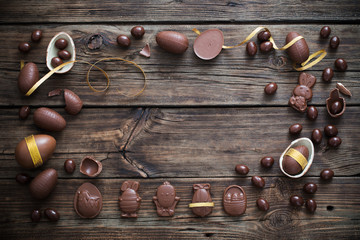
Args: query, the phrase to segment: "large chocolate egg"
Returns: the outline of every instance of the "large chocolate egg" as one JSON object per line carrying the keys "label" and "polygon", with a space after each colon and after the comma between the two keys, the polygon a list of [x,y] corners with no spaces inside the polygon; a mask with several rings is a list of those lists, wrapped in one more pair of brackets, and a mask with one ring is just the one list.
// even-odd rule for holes
{"label": "large chocolate egg", "polygon": [[54,189],[57,183],[57,181],[58,175],[56,170],[51,168],[43,171],[34,178],[30,184],[30,192],[33,197],[37,199],[43,199],[47,197]]}
{"label": "large chocolate egg", "polygon": [[[307,44],[304,38],[303,38],[299,40],[286,50],[289,56],[294,63],[302,63],[306,61],[308,59],[309,55],[309,49]],[[286,43],[288,43],[292,41],[295,38],[301,35],[296,32],[291,32],[287,35],[286,39]]]}
{"label": "large chocolate egg", "polygon": [[[285,154],[282,164],[284,171],[291,175],[295,175],[301,172],[302,170],[302,168],[300,164],[293,158]],[[307,147],[302,145],[292,148],[296,150],[300,153],[306,158],[304,159],[308,159],[309,155],[309,151]]]}
{"label": "large chocolate egg", "polygon": [[53,110],[49,108],[43,107],[37,109],[34,113],[33,117],[35,125],[36,125],[40,128],[50,131],[59,131],[63,130],[66,126],[66,122],[65,120],[60,114]]}
{"label": "large chocolate egg", "polygon": [[[33,145],[30,145],[31,149],[37,147],[41,157],[41,161],[42,162],[38,163],[35,158],[33,162],[33,160],[30,154],[29,149],[29,148],[25,139],[25,138],[19,142],[15,150],[15,158],[19,165],[20,165],[24,168],[28,169],[32,169],[42,165],[45,162],[51,157],[55,149],[56,145],[56,141],[52,136],[40,134],[41,135],[34,135],[35,143],[37,144]],[[36,149],[31,150],[36,152]],[[36,165],[37,166],[35,166],[34,162],[35,160]]]}
{"label": "large chocolate egg", "polygon": [[187,49],[189,43],[187,37],[183,34],[178,32],[172,31],[161,31],[163,32],[159,32],[156,36],[156,41],[159,46],[165,50],[171,53],[178,54],[184,53]]}
{"label": "large chocolate egg", "polygon": [[35,63],[29,62],[24,66],[20,72],[18,79],[18,87],[20,91],[24,94],[26,94],[29,90],[39,79],[39,71]]}

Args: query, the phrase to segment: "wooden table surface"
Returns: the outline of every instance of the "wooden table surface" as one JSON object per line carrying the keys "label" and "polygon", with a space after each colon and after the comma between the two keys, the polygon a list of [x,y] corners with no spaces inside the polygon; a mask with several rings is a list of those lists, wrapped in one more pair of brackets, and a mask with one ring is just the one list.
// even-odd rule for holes
{"label": "wooden table surface", "polygon": [[[292,1],[198,1],[192,0],[124,1],[108,0],[69,1],[33,1],[20,0],[0,2],[0,63],[1,77],[0,100],[0,193],[0,239],[90,239],[141,238],[160,239],[165,238],[182,239],[360,239],[360,97],[360,64],[360,5],[357,0]],[[276,51],[266,54],[258,52],[255,57],[247,57],[244,46],[222,52],[218,57],[210,61],[203,61],[195,56],[192,47],[196,34],[191,30],[196,27],[201,31],[217,27],[223,31],[226,45],[234,45],[242,40],[258,26],[268,27],[278,45],[283,45],[288,32],[296,31],[305,37],[311,52],[325,48],[329,53],[324,60],[307,71],[317,77],[313,99],[309,104],[318,107],[319,117],[314,121],[307,120],[306,115],[295,111],[288,106],[288,101],[300,73],[294,70],[286,52]],[[143,94],[136,98],[127,98],[120,95],[117,90],[134,92],[140,88],[143,80],[138,70],[118,62],[111,61],[99,64],[111,77],[111,87],[106,93],[94,93],[88,87],[85,79],[88,65],[78,64],[67,74],[53,76],[30,97],[23,97],[16,86],[21,60],[37,63],[41,77],[48,72],[45,62],[47,43],[60,30],[69,33],[75,40],[77,59],[93,62],[105,57],[119,57],[134,61],[143,67],[148,77],[148,85]],[[300,123],[304,126],[300,137],[309,137],[314,128],[322,129],[329,124],[337,126],[343,144],[337,149],[326,148],[326,138],[316,147],[314,162],[309,172],[301,179],[289,179],[280,172],[278,160],[282,152],[295,137],[289,135],[288,128],[292,123]],[[14,150],[17,143],[27,135],[45,133],[56,137],[57,146],[53,156],[42,168],[32,171],[23,170],[14,160]],[[86,181],[97,185],[103,196],[103,209],[97,218],[90,220],[80,218],[73,209],[73,199],[76,188]],[[60,177],[53,193],[43,201],[34,200],[29,194],[28,186],[19,185],[15,180],[16,173],[25,172],[34,177],[45,168],[56,168]],[[32,113],[26,121],[18,118],[19,107],[29,105],[33,113],[38,107],[47,106],[59,112],[67,120],[67,127],[60,133],[42,131],[33,124]],[[121,219],[118,203],[121,184],[128,179],[139,180],[142,202],[138,219]],[[158,217],[152,199],[158,186],[169,180],[181,198],[174,217]],[[211,215],[204,218],[195,217],[188,207],[192,197],[192,185],[196,183],[210,183],[212,196],[215,206]],[[232,184],[239,184],[246,192],[248,201],[246,213],[239,217],[228,217],[222,207],[222,195],[225,188]],[[190,43],[189,49],[182,55],[169,54],[156,45],[155,35],[162,30],[173,30],[186,34]],[[325,107],[325,100],[338,81],[351,90],[353,97],[346,97],[347,108],[343,116],[336,119],[329,117]],[[85,104],[79,116],[70,116],[64,110],[64,100],[60,97],[48,98],[46,93],[57,88],[67,88],[78,94]],[[79,172],[80,160],[90,154],[103,163],[103,172],[94,179],[90,179]],[[121,49],[115,42],[119,34],[128,34],[134,25],[143,25],[147,32],[142,40],[133,40],[130,49]],[[57,223],[50,223],[43,217],[40,223],[32,224],[29,214],[35,208],[45,209],[49,207],[57,209],[62,217]],[[321,80],[322,69],[333,66],[335,59],[342,57],[349,63],[347,72],[336,72],[333,80],[327,84]],[[319,207],[313,215],[304,208],[294,209],[289,204],[289,197],[293,194],[315,199]],[[35,29],[43,30],[43,39],[26,55],[17,50],[18,42],[30,40],[30,34]],[[331,26],[331,36],[339,36],[341,40],[339,48],[333,51],[328,48],[329,39],[321,40],[318,33],[323,25]],[[274,166],[268,171],[260,167],[260,159],[268,154],[276,159]],[[323,168],[332,168],[336,174],[331,182],[320,181],[319,174]],[[275,95],[270,97],[263,94],[264,85],[274,81],[279,85]],[[266,182],[265,189],[255,189],[250,180],[253,175],[263,176]],[[77,166],[75,173],[70,175],[63,170],[64,160],[75,159]],[[266,198],[270,204],[269,212],[258,211],[255,201],[260,197]],[[305,194],[301,188],[308,182],[318,183],[318,191],[313,195]],[[235,164],[247,164],[251,170],[247,176],[239,176],[234,170]],[[151,58],[144,58],[138,54],[146,42],[151,45]],[[104,79],[94,70],[90,75],[97,87],[104,86]]]}

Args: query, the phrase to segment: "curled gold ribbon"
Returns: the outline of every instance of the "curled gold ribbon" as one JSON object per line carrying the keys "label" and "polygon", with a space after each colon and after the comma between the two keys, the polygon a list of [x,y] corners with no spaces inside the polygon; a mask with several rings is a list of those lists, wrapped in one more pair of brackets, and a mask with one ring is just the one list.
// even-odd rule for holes
{"label": "curled gold ribbon", "polygon": [[285,156],[288,156],[292,158],[297,162],[298,162],[302,169],[303,171],[306,166],[308,162],[307,160],[300,152],[293,148],[291,148],[286,152]]}
{"label": "curled gold ribbon", "polygon": [[[140,70],[144,77],[144,83],[142,88],[140,91],[133,95],[128,95],[123,93],[118,90],[118,92],[122,95],[126,97],[136,97],[140,95],[144,91],[146,87],[147,81],[146,75],[143,69],[137,64],[136,63],[122,58],[113,57],[111,58],[104,58],[99,60],[93,64],[90,63],[86,61],[77,60],[73,61],[69,61],[62,64],[58,66],[49,72],[38,81],[34,84],[34,86],[24,95],[29,96],[43,83],[51,76],[57,71],[63,67],[69,64],[77,62],[81,63],[85,63],[91,66],[88,71],[86,77],[86,81],[90,89],[95,92],[103,92],[107,90],[109,88],[110,84],[110,79],[107,73],[102,69],[96,66],[94,66],[100,62],[108,60],[114,60],[123,61],[133,65]],[[90,71],[93,69],[91,68],[95,68],[101,71],[107,80],[107,84],[105,88],[100,90],[97,89],[92,86],[89,79],[90,77]]]}
{"label": "curled gold ribbon", "polygon": [[20,70],[22,70],[24,66],[24,60],[21,60],[20,63]]}
{"label": "curled gold ribbon", "polygon": [[34,135],[29,135],[31,136],[25,137],[25,140],[32,160],[35,168],[41,166],[43,163],[38,147],[37,147]]}
{"label": "curled gold ribbon", "polygon": [[189,208],[204,207],[214,207],[214,203],[212,202],[201,202],[197,203],[191,203],[189,204]]}

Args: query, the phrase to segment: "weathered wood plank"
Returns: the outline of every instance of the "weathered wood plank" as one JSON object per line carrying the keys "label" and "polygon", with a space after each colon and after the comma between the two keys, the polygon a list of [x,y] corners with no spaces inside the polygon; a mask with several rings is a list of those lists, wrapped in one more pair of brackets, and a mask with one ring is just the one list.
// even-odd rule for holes
{"label": "weathered wood plank", "polygon": [[[193,238],[203,238],[209,236],[216,238],[231,238],[238,239],[240,235],[248,239],[258,239],[266,236],[266,239],[277,239],[286,236],[296,239],[330,239],[334,236],[354,239],[359,237],[360,190],[358,182],[359,178],[345,178],[335,177],[330,183],[318,182],[318,178],[303,178],[295,180],[287,178],[270,177],[265,179],[268,185],[262,190],[255,189],[248,179],[238,178],[206,179],[201,178],[185,179],[152,179],[140,180],[140,187],[139,194],[143,198],[138,219],[121,219],[118,204],[118,197],[120,193],[120,186],[125,179],[93,179],[89,181],[97,185],[103,196],[103,209],[99,216],[92,220],[82,219],[76,215],[73,209],[73,196],[76,188],[88,180],[68,180],[60,179],[58,185],[48,199],[41,201],[35,201],[29,196],[27,187],[18,184],[12,180],[0,180],[0,191],[6,194],[0,194],[0,206],[2,210],[0,217],[2,237],[9,238],[18,238],[25,235],[42,239],[54,237],[61,239],[74,237],[109,238],[154,237]],[[157,216],[152,199],[156,189],[164,180],[168,180],[176,187],[177,193],[181,198],[173,218],[161,218]],[[209,182],[212,187],[211,192],[215,207],[212,214],[205,218],[196,218],[188,207],[192,197],[192,183]],[[239,217],[228,217],[222,209],[222,195],[225,187],[231,184],[240,184],[247,193],[248,205],[245,215]],[[55,224],[47,222],[44,218],[37,224],[32,224],[29,215],[32,209],[37,208],[44,209],[48,207],[56,208],[61,213],[61,220]],[[293,194],[301,194],[305,199],[314,198],[319,206],[314,214],[309,214],[304,207],[298,210],[292,208],[288,202],[288,198]],[[256,208],[255,200],[260,196],[266,198],[270,204],[270,210],[265,214]],[[302,186],[309,181],[314,181],[318,183],[318,191],[312,196],[302,192]]]}
{"label": "weathered wood plank", "polygon": [[154,1],[123,1],[109,0],[100,2],[93,0],[84,2],[80,1],[75,2],[68,0],[62,2],[51,0],[45,2],[35,1],[30,2],[23,0],[14,2],[5,2],[1,4],[0,19],[0,23],[22,23],[37,22],[41,23],[52,22],[153,22],[165,21],[182,22],[189,22],[193,21],[200,22],[204,21],[209,22],[221,21],[226,22],[238,22],[271,21],[275,22],[282,21],[301,22],[318,21],[354,21],[359,20],[359,15],[357,14],[360,10],[357,0],[345,0],[340,3],[334,0],[297,2],[293,0],[280,3],[276,0],[262,1],[199,1],[172,1],[168,0]]}
{"label": "weathered wood plank", "polygon": [[[133,25],[27,25],[23,26],[3,25],[0,30],[7,33],[0,36],[3,47],[0,53],[0,69],[2,73],[0,95],[0,106],[17,106],[26,104],[37,105],[60,106],[64,104],[61,97],[47,99],[47,93],[55,88],[69,88],[78,94],[87,106],[233,106],[286,105],[293,89],[297,84],[297,80],[299,73],[293,70],[285,52],[275,52],[267,54],[259,53],[252,59],[246,55],[244,46],[231,50],[225,50],[215,59],[211,61],[204,61],[197,58],[192,49],[192,44],[197,35],[190,30],[195,27],[203,31],[207,29],[216,27],[224,30],[227,45],[235,44],[244,39],[258,25],[145,25],[146,33],[143,40],[133,40],[130,48],[126,50],[119,48],[116,43],[116,36],[122,33],[128,34]],[[93,62],[106,57],[120,57],[137,62],[143,67],[148,77],[148,84],[144,93],[136,98],[127,98],[120,95],[117,90],[125,91],[135,91],[141,89],[143,82],[142,76],[137,69],[115,62],[108,62],[98,65],[108,71],[112,80],[110,90],[105,94],[96,94],[89,89],[85,80],[89,65],[77,64],[69,74],[53,76],[40,87],[34,95],[28,98],[22,97],[17,87],[17,80],[20,60],[35,62],[39,67],[41,77],[48,72],[45,62],[47,44],[53,35],[60,31],[66,31],[73,36],[77,49],[77,59]],[[329,51],[327,58],[307,72],[314,74],[318,79],[313,91],[314,95],[311,104],[324,105],[331,89],[335,87],[336,82],[341,82],[352,91],[354,97],[346,99],[349,104],[359,104],[360,86],[358,79],[360,68],[357,63],[360,58],[360,52],[357,48],[360,44],[359,34],[360,30],[360,25],[332,25],[332,34],[340,36],[341,43],[337,51]],[[320,40],[318,32],[323,25],[272,25],[268,26],[271,30],[277,43],[283,45],[287,32],[292,30],[297,31],[305,36],[312,52],[328,47],[328,40]],[[158,47],[155,40],[156,33],[163,30],[174,30],[182,32],[188,36],[190,43],[189,49],[182,55],[174,55],[167,53]],[[326,67],[333,67],[334,61],[340,57],[346,58],[349,68],[345,73],[335,72],[334,78],[331,83],[324,83],[321,79],[322,70]],[[33,45],[33,50],[27,55],[18,53],[17,46],[20,41],[29,40],[32,30],[40,27],[44,32],[44,36],[40,44]],[[95,34],[101,35],[103,43],[99,49],[91,50],[87,47],[89,38]],[[276,95],[269,97],[264,95],[263,89],[266,84],[273,81],[277,82],[278,88]],[[152,54],[150,59],[142,57],[138,53],[147,41],[151,44]],[[94,70],[91,74],[95,86],[104,87],[105,78]],[[287,61],[285,65],[281,67],[283,61]]]}
{"label": "weathered wood plank", "polygon": [[[85,108],[78,116],[68,116],[63,109],[55,109],[67,119],[67,127],[61,133],[49,133],[57,139],[57,146],[54,157],[43,167],[53,167],[58,170],[61,178],[77,177],[84,178],[79,172],[73,175],[67,175],[63,170],[63,162],[69,158],[75,159],[77,163],[86,155],[94,155],[98,159],[103,161],[104,168],[100,178],[127,177],[222,177],[237,176],[234,170],[235,164],[244,163],[251,169],[250,173],[265,176],[282,176],[277,160],[288,144],[297,137],[289,136],[288,129],[292,123],[302,123],[303,130],[299,137],[310,137],[313,128],[323,129],[328,124],[336,125],[343,142],[339,149],[327,149],[325,135],[321,145],[316,147],[315,162],[306,176],[319,176],[320,171],[325,168],[332,168],[337,176],[360,175],[359,149],[357,145],[360,140],[360,107],[350,106],[340,119],[331,119],[323,107],[319,107],[319,118],[314,122],[307,119],[305,114],[299,114],[289,107],[243,108],[200,108],[146,109],[90,108]],[[32,116],[24,121],[18,120],[17,109],[2,109],[0,117],[0,132],[5,133],[0,138],[2,168],[0,168],[0,178],[14,178],[17,173],[23,171],[14,160],[14,150],[18,141],[31,134],[45,133],[33,125]],[[262,169],[259,163],[261,158],[268,155],[273,156],[276,160],[275,166],[269,170]]]}

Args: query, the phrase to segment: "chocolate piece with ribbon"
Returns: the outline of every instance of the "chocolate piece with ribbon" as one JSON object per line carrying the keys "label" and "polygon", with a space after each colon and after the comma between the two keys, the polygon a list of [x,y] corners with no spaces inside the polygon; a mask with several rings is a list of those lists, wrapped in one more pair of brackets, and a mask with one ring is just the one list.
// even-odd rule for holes
{"label": "chocolate piece with ribbon", "polygon": [[307,147],[303,145],[298,146],[293,148],[290,148],[285,154],[282,164],[284,171],[291,175],[295,175],[299,173],[304,170],[304,169],[308,163],[309,151]]}
{"label": "chocolate piece with ribbon", "polygon": [[307,108],[307,101],[311,101],[313,94],[311,88],[313,87],[316,82],[316,77],[310,74],[306,73],[301,73],[299,76],[299,85],[293,90],[293,94],[291,98],[289,100],[289,105],[295,109],[296,110],[301,112],[305,112]]}
{"label": "chocolate piece with ribbon", "polygon": [[191,204],[189,204],[189,208],[191,208],[193,213],[198,216],[200,217],[204,217],[210,214],[211,213],[214,206],[214,204],[212,201],[210,191],[211,185],[208,183],[204,184],[194,184],[193,187],[194,193]]}

